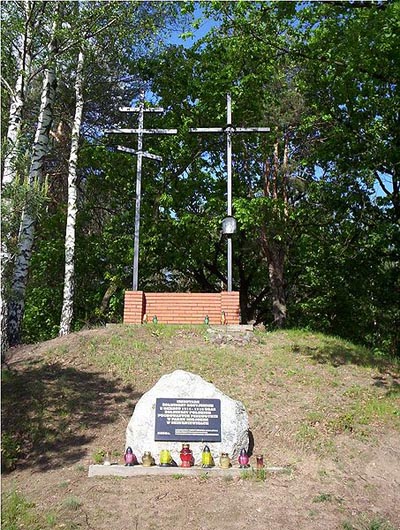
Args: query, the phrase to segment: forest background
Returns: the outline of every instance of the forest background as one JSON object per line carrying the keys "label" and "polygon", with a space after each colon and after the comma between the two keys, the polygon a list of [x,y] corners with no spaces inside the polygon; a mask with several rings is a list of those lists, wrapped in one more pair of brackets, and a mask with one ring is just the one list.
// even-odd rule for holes
{"label": "forest background", "polygon": [[[177,136],[145,138],[145,150],[164,157],[162,163],[145,159],[143,172],[139,288],[146,291],[220,291],[226,284],[226,243],[220,229],[226,210],[225,145],[223,135],[190,135],[189,127],[225,126],[227,91],[232,94],[235,126],[270,126],[270,135],[236,135],[233,144],[233,206],[239,229],[234,238],[234,290],[239,290],[242,321],[262,322],[268,327],[300,327],[334,334],[368,346],[385,355],[399,355],[400,304],[399,252],[400,244],[400,99],[399,94],[400,4],[396,2],[35,2],[25,0],[2,2],[2,348],[21,342],[39,341],[86,327],[121,321],[124,290],[131,288],[136,166],[135,158],[115,150],[118,143],[135,149],[136,137],[113,138],[104,131],[115,126],[135,127],[136,121],[117,110],[136,100],[143,87],[150,104],[164,106],[164,115],[146,114],[146,127],[177,127]],[[181,30],[184,44],[171,37]]]}

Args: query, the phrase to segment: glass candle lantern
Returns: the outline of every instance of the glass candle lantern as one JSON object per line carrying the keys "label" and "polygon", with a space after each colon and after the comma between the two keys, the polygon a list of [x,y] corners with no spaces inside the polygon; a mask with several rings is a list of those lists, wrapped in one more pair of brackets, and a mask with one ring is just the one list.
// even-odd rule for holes
{"label": "glass candle lantern", "polygon": [[205,468],[210,468],[214,466],[214,461],[211,453],[209,448],[206,444],[203,449],[202,456],[202,467]]}
{"label": "glass candle lantern", "polygon": [[147,451],[145,451],[142,458],[142,465],[145,467],[150,467],[154,465],[155,463],[153,456],[152,457],[151,452]]}
{"label": "glass candle lantern", "polygon": [[124,457],[124,461],[126,466],[132,466],[138,464],[136,456],[134,455],[131,447],[127,447]]}
{"label": "glass candle lantern", "polygon": [[264,466],[263,456],[264,455],[260,454],[256,456],[256,465],[257,469],[261,469],[265,467]]}
{"label": "glass candle lantern", "polygon": [[240,454],[238,460],[241,469],[242,468],[248,468],[249,466],[249,457],[246,450],[243,447],[240,452]]}
{"label": "glass candle lantern", "polygon": [[163,449],[160,453],[160,466],[164,467],[168,467],[171,466],[172,460],[171,454],[169,450]]}
{"label": "glass candle lantern", "polygon": [[220,467],[223,469],[229,469],[231,466],[231,462],[228,453],[221,453],[220,458]]}
{"label": "glass candle lantern", "polygon": [[190,467],[194,465],[194,460],[192,452],[190,448],[189,444],[183,444],[182,447],[180,454],[181,462],[181,467]]}

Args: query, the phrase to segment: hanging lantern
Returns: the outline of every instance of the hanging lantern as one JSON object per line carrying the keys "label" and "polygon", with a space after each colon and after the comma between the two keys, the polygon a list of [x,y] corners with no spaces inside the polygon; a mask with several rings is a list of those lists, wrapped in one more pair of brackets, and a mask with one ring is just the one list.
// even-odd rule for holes
{"label": "hanging lantern", "polygon": [[231,462],[228,453],[221,453],[220,458],[220,467],[224,469],[227,469],[231,467]]}
{"label": "hanging lantern", "polygon": [[205,468],[210,468],[214,466],[214,461],[211,453],[209,448],[206,444],[203,449],[202,456],[202,467]]}
{"label": "hanging lantern", "polygon": [[190,448],[189,444],[183,444],[182,447],[180,454],[181,462],[181,467],[190,467],[194,465],[194,461],[193,454]]}
{"label": "hanging lantern", "polygon": [[124,457],[125,465],[128,466],[133,466],[137,464],[138,464],[136,456],[134,455],[131,447],[127,447]]}
{"label": "hanging lantern", "polygon": [[249,464],[249,457],[245,449],[243,448],[242,448],[239,456],[238,461],[240,465],[240,468],[246,468],[250,467]]}

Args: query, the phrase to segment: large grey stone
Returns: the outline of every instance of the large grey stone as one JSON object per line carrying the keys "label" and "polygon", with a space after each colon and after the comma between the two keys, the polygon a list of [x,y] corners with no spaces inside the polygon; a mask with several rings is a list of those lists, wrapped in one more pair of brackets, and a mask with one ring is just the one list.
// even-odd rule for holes
{"label": "large grey stone", "polygon": [[[126,436],[126,447],[130,446],[140,461],[145,451],[151,451],[158,464],[159,453],[163,449],[169,449],[175,461],[180,464],[179,453],[182,447],[182,442],[155,442],[155,420],[156,398],[165,398],[221,399],[221,442],[207,442],[216,463],[221,452],[227,452],[232,459],[236,460],[242,447],[248,450],[249,442],[248,430],[249,426],[247,413],[242,403],[227,396],[210,383],[195,374],[181,370],[177,370],[172,373],[163,375],[153,388],[143,395],[137,404],[127,427]],[[201,454],[204,444],[200,442],[189,442],[197,465],[201,462]]]}

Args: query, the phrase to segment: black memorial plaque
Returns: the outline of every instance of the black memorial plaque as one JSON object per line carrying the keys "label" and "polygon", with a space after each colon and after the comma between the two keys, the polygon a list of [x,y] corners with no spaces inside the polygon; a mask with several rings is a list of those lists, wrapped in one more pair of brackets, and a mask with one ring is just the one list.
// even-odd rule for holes
{"label": "black memorial plaque", "polygon": [[188,442],[192,441],[221,442],[221,403],[219,399],[174,398],[156,398],[156,405],[155,434],[155,441],[179,441]]}

